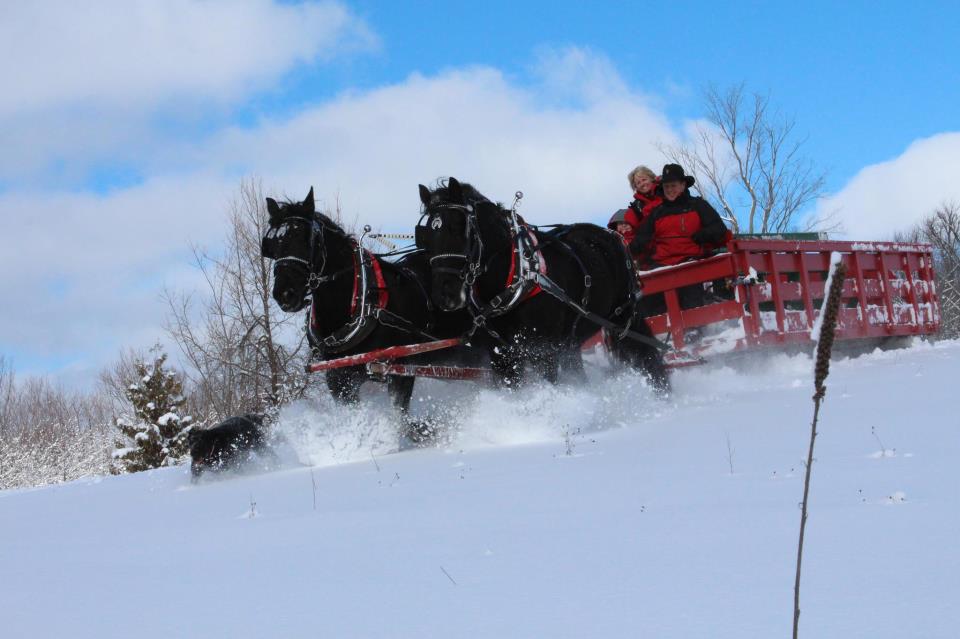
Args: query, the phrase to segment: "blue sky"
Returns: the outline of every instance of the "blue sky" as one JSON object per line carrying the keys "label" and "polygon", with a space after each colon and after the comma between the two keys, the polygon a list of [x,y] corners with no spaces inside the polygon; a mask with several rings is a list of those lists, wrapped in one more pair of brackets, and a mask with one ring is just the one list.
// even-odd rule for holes
{"label": "blue sky", "polygon": [[[367,0],[344,3],[375,32],[379,45],[329,64],[300,64],[278,79],[274,85],[226,111],[157,117],[175,136],[213,131],[229,122],[248,127],[264,117],[282,117],[346,91],[366,90],[402,81],[414,72],[430,75],[449,69],[476,65],[493,66],[522,82],[527,80],[540,48],[587,47],[608,57],[627,82],[640,91],[660,100],[664,112],[676,121],[701,116],[701,88],[711,83],[724,87],[743,82],[751,90],[770,94],[775,104],[796,117],[811,156],[829,168],[828,185],[836,189],[865,165],[895,156],[914,140],[958,127],[955,104],[960,103],[960,54],[955,29],[960,22],[960,3],[928,2],[909,7],[893,2],[798,3],[738,2],[689,2],[666,23],[653,3],[558,3],[489,1],[480,12],[472,3],[429,2],[381,2]],[[80,188],[107,189],[132,184],[144,176],[129,164],[106,161],[89,172]],[[54,167],[50,177],[62,177]]]}
{"label": "blue sky", "polygon": [[828,171],[827,196],[810,211],[837,211],[852,237],[876,240],[912,223],[943,199],[960,199],[960,88],[959,3],[686,3],[669,7],[656,3],[426,2],[219,0],[102,0],[83,5],[57,0],[48,3],[5,5],[0,12],[0,74],[8,79],[0,105],[0,217],[7,232],[0,238],[0,295],[8,304],[0,319],[0,355],[12,357],[18,370],[82,382],[125,347],[144,348],[163,337],[162,287],[190,290],[198,280],[188,261],[191,242],[215,249],[223,236],[223,219],[241,178],[255,175],[269,192],[300,197],[311,185],[328,205],[339,197],[346,214],[387,229],[407,230],[416,217],[416,184],[452,174],[470,180],[500,200],[523,188],[527,216],[538,222],[601,220],[629,200],[624,175],[634,164],[662,164],[656,144],[680,142],[702,114],[701,91],[709,82],[724,87],[743,82],[795,117],[809,156]]}
{"label": "blue sky", "polygon": [[960,52],[955,33],[960,20],[960,2],[923,2],[910,6],[892,2],[687,2],[671,12],[669,27],[654,2],[545,3],[492,0],[479,9],[475,3],[365,1],[348,3],[382,40],[380,49],[336,65],[300,70],[283,80],[282,89],[252,101],[239,117],[243,120],[267,113],[282,113],[345,90],[370,88],[404,80],[412,71],[430,75],[452,67],[489,64],[523,81],[540,47],[586,46],[607,56],[631,85],[662,100],[665,113],[678,120],[701,115],[700,90],[709,83],[726,86],[743,82],[752,90],[770,93],[775,103],[794,116],[807,136],[810,155],[830,166],[830,185],[837,188],[865,165],[897,155],[913,140],[956,128],[960,122],[955,105],[960,102]]}

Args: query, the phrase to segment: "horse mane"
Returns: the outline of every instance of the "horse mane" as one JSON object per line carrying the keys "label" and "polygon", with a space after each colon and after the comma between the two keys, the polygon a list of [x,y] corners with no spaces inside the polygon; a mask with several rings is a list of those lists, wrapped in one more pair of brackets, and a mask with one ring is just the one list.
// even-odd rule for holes
{"label": "horse mane", "polygon": [[[336,221],[329,216],[314,209],[312,212],[312,219],[321,224],[325,231],[329,231],[338,236],[345,239],[355,239],[354,235],[348,232]],[[305,202],[288,200],[281,201],[281,209],[284,217],[291,215],[307,218],[311,217],[311,213],[305,210]]]}
{"label": "horse mane", "polygon": [[[467,204],[473,205],[483,203],[494,203],[484,195],[475,187],[471,184],[466,182],[460,182],[461,191]],[[443,178],[438,178],[437,185],[431,192],[431,201],[448,202],[450,197],[449,192],[448,180]]]}
{"label": "horse mane", "polygon": [[330,231],[339,236],[345,239],[355,239],[354,235],[348,232],[344,229],[335,221],[327,215],[318,211],[315,211],[314,216],[326,230]]}

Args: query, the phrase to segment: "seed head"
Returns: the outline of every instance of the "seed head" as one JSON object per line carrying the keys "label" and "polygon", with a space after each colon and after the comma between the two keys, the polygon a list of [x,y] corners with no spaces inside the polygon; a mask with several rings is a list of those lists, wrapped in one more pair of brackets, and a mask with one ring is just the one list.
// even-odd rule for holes
{"label": "seed head", "polygon": [[840,306],[842,289],[846,270],[846,266],[841,262],[835,266],[830,288],[827,294],[827,298],[824,303],[823,318],[817,350],[815,368],[815,388],[817,397],[822,397],[825,392],[824,382],[828,375],[830,361]]}

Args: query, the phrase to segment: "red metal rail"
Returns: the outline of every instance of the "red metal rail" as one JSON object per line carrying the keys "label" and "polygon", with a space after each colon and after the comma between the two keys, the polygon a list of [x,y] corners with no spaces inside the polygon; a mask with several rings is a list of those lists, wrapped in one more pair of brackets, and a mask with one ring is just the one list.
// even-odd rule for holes
{"label": "red metal rail", "polygon": [[436,365],[413,365],[378,362],[367,363],[367,369],[371,374],[383,376],[392,375],[414,377],[421,377],[453,381],[493,381],[493,371],[488,368]]}
{"label": "red metal rail", "polygon": [[421,354],[462,345],[463,341],[461,337],[424,343],[389,347],[374,350],[365,353],[317,362],[313,362],[307,365],[307,372],[313,373],[340,368],[362,365],[378,361],[384,361]]}
{"label": "red metal rail", "polygon": [[[728,246],[729,252],[702,260],[644,273],[639,277],[644,295],[664,294],[667,312],[647,318],[655,334],[667,334],[673,346],[679,349],[686,347],[686,334],[693,329],[730,320],[731,328],[696,345],[695,352],[724,351],[807,341],[821,305],[832,253],[839,253],[848,270],[843,289],[843,305],[836,334],[837,340],[930,334],[939,330],[940,316],[930,245],[896,243],[777,240],[733,240]],[[732,285],[734,293],[731,299],[718,299],[697,308],[681,309],[679,290],[690,285],[712,287],[713,283]]]}

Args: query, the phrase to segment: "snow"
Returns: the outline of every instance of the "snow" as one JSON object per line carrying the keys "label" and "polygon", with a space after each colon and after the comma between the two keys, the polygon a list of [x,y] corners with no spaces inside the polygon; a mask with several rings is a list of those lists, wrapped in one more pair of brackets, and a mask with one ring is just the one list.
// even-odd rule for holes
{"label": "snow", "polygon": [[855,251],[880,252],[914,252],[918,250],[918,246],[924,246],[923,244],[903,243],[871,242],[853,242],[850,247],[850,250]]}
{"label": "snow", "polygon": [[[397,443],[381,388],[367,388],[364,408],[348,410],[326,401],[293,406],[281,416],[290,440],[286,470],[208,478],[193,486],[185,466],[123,476],[88,479],[41,489],[0,492],[0,633],[6,637],[105,637],[125,633],[140,637],[772,637],[790,635],[799,509],[813,391],[809,356],[738,360],[738,369],[717,365],[679,370],[668,402],[654,399],[642,381],[629,373],[609,380],[591,366],[589,383],[507,395],[463,385],[423,384],[414,400],[416,409],[458,424],[443,447],[395,452]],[[960,342],[940,342],[833,362],[821,415],[805,548],[800,627],[802,637],[954,638],[960,619],[960,554],[954,550],[960,530],[960,495],[954,475],[960,444],[954,397],[960,358]]]}
{"label": "snow", "polygon": [[180,420],[179,416],[176,413],[170,412],[163,414],[158,420],[157,423],[161,426],[167,426],[171,421],[175,422],[179,422]]}

